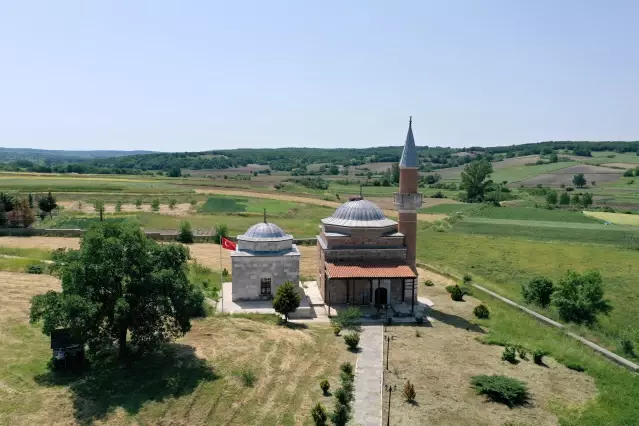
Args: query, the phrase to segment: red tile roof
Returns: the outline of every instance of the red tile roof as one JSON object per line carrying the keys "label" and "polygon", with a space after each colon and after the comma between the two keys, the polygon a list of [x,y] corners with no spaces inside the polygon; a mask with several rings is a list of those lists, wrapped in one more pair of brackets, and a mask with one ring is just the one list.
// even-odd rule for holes
{"label": "red tile roof", "polygon": [[331,279],[356,278],[416,278],[415,274],[407,264],[397,263],[360,262],[341,262],[335,263],[325,262],[328,277]]}

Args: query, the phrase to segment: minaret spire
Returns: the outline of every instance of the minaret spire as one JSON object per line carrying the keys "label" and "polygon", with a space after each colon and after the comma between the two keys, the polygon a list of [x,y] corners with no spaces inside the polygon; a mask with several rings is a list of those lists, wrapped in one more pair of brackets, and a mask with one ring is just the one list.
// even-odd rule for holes
{"label": "minaret spire", "polygon": [[419,165],[417,151],[415,144],[412,128],[412,116],[410,116],[409,121],[409,126],[407,135],[403,150],[401,159],[399,164],[400,168],[417,168]]}

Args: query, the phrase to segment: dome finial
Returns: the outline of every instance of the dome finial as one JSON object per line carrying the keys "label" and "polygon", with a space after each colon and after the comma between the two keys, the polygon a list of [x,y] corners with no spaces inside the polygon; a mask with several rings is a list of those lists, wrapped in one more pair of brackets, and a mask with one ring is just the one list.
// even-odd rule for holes
{"label": "dome finial", "polygon": [[264,208],[263,214],[264,220],[263,218],[265,224],[266,222],[267,224],[266,209],[266,208]]}

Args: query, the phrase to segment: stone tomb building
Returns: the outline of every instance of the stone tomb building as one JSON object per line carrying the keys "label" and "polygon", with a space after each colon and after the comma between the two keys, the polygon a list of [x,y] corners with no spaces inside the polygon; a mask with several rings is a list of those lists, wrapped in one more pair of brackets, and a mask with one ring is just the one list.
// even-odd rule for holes
{"label": "stone tomb building", "polygon": [[232,301],[269,300],[275,295],[278,287],[287,281],[291,281],[295,286],[299,285],[300,252],[293,242],[293,237],[285,232],[275,224],[266,222],[266,217],[263,223],[259,223],[249,228],[246,233],[237,237],[237,249],[231,253],[232,269]]}
{"label": "stone tomb building", "polygon": [[400,191],[394,194],[394,202],[399,214],[399,222],[387,218],[382,210],[372,202],[356,196],[338,208],[330,217],[321,220],[320,233],[317,237],[318,253],[318,280],[321,297],[329,307],[335,304],[368,305],[378,307],[389,307],[397,313],[413,313],[417,295],[416,246],[416,212],[422,202],[422,195],[417,193],[418,181],[418,164],[417,153],[413,137],[411,121],[400,164]]}

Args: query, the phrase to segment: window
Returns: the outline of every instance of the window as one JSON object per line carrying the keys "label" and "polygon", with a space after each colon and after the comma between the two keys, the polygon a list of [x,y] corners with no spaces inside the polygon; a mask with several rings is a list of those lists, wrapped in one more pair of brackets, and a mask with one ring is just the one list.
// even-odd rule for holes
{"label": "window", "polygon": [[261,295],[270,295],[271,293],[271,278],[262,278],[261,281]]}

